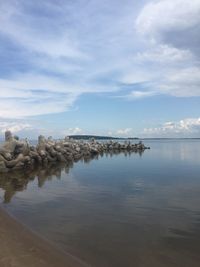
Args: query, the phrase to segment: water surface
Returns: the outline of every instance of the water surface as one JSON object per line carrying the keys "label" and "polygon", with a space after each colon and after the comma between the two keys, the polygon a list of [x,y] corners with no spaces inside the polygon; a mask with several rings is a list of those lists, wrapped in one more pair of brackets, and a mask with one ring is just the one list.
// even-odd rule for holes
{"label": "water surface", "polygon": [[55,243],[62,249],[82,259],[93,266],[102,267],[174,267],[188,266],[199,267],[200,257],[200,140],[167,140],[165,141],[145,141],[146,145],[150,146],[152,150],[147,150],[142,154],[117,154],[100,156],[88,162],[80,161],[71,166],[53,166],[45,170],[39,169],[31,173],[2,175],[0,179],[0,194],[2,203],[7,210],[21,220],[35,231]]}

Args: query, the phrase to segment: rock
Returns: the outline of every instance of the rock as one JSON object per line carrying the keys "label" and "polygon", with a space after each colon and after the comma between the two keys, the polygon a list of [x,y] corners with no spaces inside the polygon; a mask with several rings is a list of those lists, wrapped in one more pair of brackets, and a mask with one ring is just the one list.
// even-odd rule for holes
{"label": "rock", "polygon": [[41,150],[38,152],[41,158],[44,159],[45,158],[47,154],[45,150]]}
{"label": "rock", "polygon": [[5,141],[8,142],[12,140],[13,138],[11,131],[6,131],[5,134]]}
{"label": "rock", "polygon": [[66,159],[61,153],[57,153],[56,158],[57,156],[57,161],[61,162],[65,162],[66,160]]}
{"label": "rock", "polygon": [[97,149],[93,147],[91,147],[90,152],[92,155],[95,155],[99,153]]}
{"label": "rock", "polygon": [[8,170],[6,166],[4,161],[0,161],[0,173],[3,172],[7,172]]}
{"label": "rock", "polygon": [[6,161],[5,164],[7,168],[13,168],[17,165],[19,165],[19,163],[24,163],[25,158],[24,157],[22,154],[19,154],[16,159],[10,160],[11,161]]}
{"label": "rock", "polygon": [[37,149],[39,151],[45,151],[46,149],[47,142],[46,141],[45,137],[42,135],[41,134],[38,138],[38,142]]}
{"label": "rock", "polygon": [[19,162],[13,167],[11,168],[14,170],[22,169],[23,168],[25,164],[23,162]]}
{"label": "rock", "polygon": [[1,156],[3,156],[4,160],[8,160],[8,161],[12,159],[12,157],[11,153],[10,153],[6,151],[3,152],[3,150],[1,154],[0,152]]}
{"label": "rock", "polygon": [[3,146],[0,147],[0,153],[3,152],[1,153],[6,153],[6,152],[10,153],[14,153],[14,151],[18,141],[13,137],[11,132],[10,131],[6,131],[5,134],[5,141],[3,145]]}
{"label": "rock", "polygon": [[15,135],[14,134],[14,139],[18,141],[19,141],[19,137]]}
{"label": "rock", "polygon": [[145,149],[149,149],[149,147],[145,147],[141,141],[137,144],[131,144],[129,140],[123,143],[111,141],[107,142],[99,142],[93,139],[88,142],[82,141],[84,140],[78,141],[74,140],[67,137],[63,140],[56,141],[51,138],[53,137],[48,137],[48,139],[41,135],[38,138],[38,143],[35,147],[30,145],[27,139],[20,141],[18,137],[14,136],[13,138],[11,131],[5,131],[5,140],[4,144],[0,146],[0,172],[4,172],[16,169],[23,169],[28,168],[33,169],[35,165],[46,165],[50,163],[62,162],[72,164],[74,160],[75,162],[83,158],[87,163],[92,159],[97,158],[105,153],[111,156],[115,153],[123,153],[127,155],[132,152],[138,153],[142,154]]}

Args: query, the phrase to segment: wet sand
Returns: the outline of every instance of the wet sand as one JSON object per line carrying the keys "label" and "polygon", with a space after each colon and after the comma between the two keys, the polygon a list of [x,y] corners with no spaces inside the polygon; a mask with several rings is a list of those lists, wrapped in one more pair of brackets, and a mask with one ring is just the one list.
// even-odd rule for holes
{"label": "wet sand", "polygon": [[41,238],[11,216],[5,212],[5,210],[0,206],[0,267],[59,267],[85,267],[90,266],[83,263],[74,257],[68,254],[61,251],[47,241]]}

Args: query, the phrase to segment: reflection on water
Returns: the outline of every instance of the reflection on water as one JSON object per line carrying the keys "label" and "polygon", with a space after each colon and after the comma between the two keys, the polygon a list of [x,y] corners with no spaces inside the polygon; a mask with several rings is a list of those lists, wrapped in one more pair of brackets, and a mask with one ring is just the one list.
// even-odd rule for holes
{"label": "reflection on water", "polygon": [[[52,163],[47,166],[39,166],[33,169],[27,170],[18,170],[6,173],[0,173],[0,188],[4,190],[4,203],[9,203],[16,192],[26,190],[28,183],[36,179],[38,182],[38,187],[42,187],[46,180],[50,181],[54,178],[61,179],[62,173],[69,174],[69,169],[73,167],[73,162],[66,163],[62,163],[58,162],[59,163]],[[110,152],[104,153],[90,157],[82,158],[82,162],[89,163],[93,160],[97,160],[101,157],[105,156],[106,158],[110,157],[111,158],[115,155],[121,154],[126,157],[132,154],[137,154],[141,156],[145,151],[139,151],[135,152],[129,151],[122,152],[118,151],[112,152],[114,151]]]}
{"label": "reflection on water", "polygon": [[72,163],[71,165],[66,165],[58,164],[56,165],[48,165],[48,167],[39,167],[33,170],[29,171],[28,170],[24,171],[17,171],[9,173],[3,173],[1,174],[0,183],[0,188],[4,190],[4,203],[9,203],[16,192],[20,192],[21,191],[26,190],[28,183],[35,180],[36,178],[38,185],[38,187],[42,187],[44,184],[46,180],[50,182],[54,176],[58,179],[62,178],[61,177],[61,174],[63,170],[67,173],[69,172],[69,168],[72,167]]}
{"label": "reflection on water", "polygon": [[56,165],[26,173],[6,174],[0,178],[0,195],[6,209],[43,236],[47,237],[63,249],[81,258],[93,266],[102,267],[182,267],[186,266],[199,267],[200,255],[200,141],[153,141],[146,145],[151,146],[151,150],[147,151],[141,156],[137,154],[130,154],[102,155],[87,164],[83,161],[75,163],[74,166]]}

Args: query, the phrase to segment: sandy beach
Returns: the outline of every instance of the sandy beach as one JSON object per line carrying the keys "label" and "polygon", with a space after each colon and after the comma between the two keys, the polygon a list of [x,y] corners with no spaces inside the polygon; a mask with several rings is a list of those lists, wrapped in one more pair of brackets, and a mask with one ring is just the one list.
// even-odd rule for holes
{"label": "sandy beach", "polygon": [[83,263],[74,257],[68,254],[61,251],[47,241],[41,238],[34,233],[7,213],[1,206],[0,209],[0,240],[1,244],[0,255],[0,267],[59,267],[85,267],[89,265]]}

